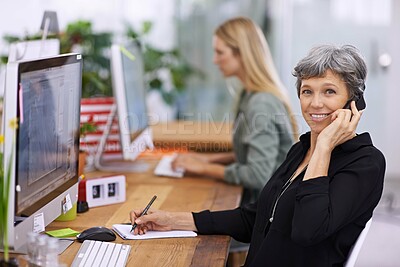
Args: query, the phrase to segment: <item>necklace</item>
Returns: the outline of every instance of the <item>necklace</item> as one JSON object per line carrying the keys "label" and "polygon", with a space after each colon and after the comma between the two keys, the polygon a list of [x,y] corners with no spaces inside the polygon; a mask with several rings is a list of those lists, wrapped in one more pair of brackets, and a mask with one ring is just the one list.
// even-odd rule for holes
{"label": "necklace", "polygon": [[294,172],[291,176],[285,183],[282,187],[281,193],[279,195],[274,204],[271,216],[269,219],[270,222],[272,223],[278,202],[287,189],[288,189],[297,176],[304,172],[306,169],[308,165],[307,163],[303,168],[299,173],[299,174],[295,176],[296,172],[296,169]]}

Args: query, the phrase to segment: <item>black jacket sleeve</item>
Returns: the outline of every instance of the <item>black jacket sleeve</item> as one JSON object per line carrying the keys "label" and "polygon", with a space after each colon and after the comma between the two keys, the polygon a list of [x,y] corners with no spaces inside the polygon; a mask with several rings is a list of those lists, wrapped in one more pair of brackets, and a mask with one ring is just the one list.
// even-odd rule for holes
{"label": "black jacket sleeve", "polygon": [[367,212],[372,210],[377,204],[381,196],[385,169],[385,160],[382,154],[378,151],[373,151],[351,162],[337,172],[328,176],[320,177],[301,182],[297,190],[291,236],[293,241],[305,246],[313,245],[327,238],[347,224],[353,221]]}
{"label": "black jacket sleeve", "polygon": [[228,235],[234,238],[239,241],[247,243],[250,242],[253,229],[255,221],[257,205],[255,202],[233,210],[211,212],[208,210],[197,213],[193,213],[193,217],[199,234],[215,234]]}

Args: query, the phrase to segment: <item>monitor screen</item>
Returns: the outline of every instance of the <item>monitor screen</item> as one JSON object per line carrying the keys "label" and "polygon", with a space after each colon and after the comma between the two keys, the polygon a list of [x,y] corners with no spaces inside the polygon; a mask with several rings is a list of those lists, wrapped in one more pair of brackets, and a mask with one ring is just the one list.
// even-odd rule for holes
{"label": "monitor screen", "polygon": [[125,160],[133,160],[148,147],[152,147],[151,134],[148,127],[148,115],[146,107],[146,93],[143,76],[144,78],[143,62],[140,50],[133,44],[125,46],[114,44],[111,50],[111,62],[112,70],[113,90],[117,108],[122,153]]}
{"label": "monitor screen", "polygon": [[20,122],[17,138],[17,184],[16,213],[20,214],[26,209],[32,209],[33,203],[49,195],[63,185],[76,178],[77,172],[77,149],[76,134],[79,129],[79,100],[80,92],[75,89],[79,87],[80,80],[76,78],[80,76],[80,61],[71,64],[48,66],[40,69],[40,64],[33,66],[26,64],[20,64],[19,91],[19,102],[18,115]]}
{"label": "monitor screen", "polygon": [[[32,231],[32,217],[39,213],[43,216],[45,226],[62,214],[62,202],[67,196],[76,201],[78,173],[80,107],[82,64],[81,54],[68,54],[42,59],[9,63],[7,66],[4,117],[5,140],[15,140],[16,149],[12,160],[10,201],[13,205],[9,207],[12,211],[8,213],[13,217],[15,227],[14,236],[11,231],[11,244],[18,247],[25,238],[27,230]],[[6,124],[14,118],[18,118],[18,128],[15,134]],[[12,155],[12,142],[5,142],[4,155]],[[3,167],[8,168],[5,162]]]}

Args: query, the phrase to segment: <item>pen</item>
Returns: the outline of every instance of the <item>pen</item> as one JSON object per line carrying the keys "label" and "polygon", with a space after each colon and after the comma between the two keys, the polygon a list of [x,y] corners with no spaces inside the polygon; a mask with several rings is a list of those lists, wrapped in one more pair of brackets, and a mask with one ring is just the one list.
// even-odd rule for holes
{"label": "pen", "polygon": [[[157,197],[155,194],[148,204],[144,209],[142,212],[139,216],[140,217],[146,214],[149,209]],[[134,231],[134,230],[137,226],[137,225],[135,222],[132,226],[132,227],[130,232]]]}

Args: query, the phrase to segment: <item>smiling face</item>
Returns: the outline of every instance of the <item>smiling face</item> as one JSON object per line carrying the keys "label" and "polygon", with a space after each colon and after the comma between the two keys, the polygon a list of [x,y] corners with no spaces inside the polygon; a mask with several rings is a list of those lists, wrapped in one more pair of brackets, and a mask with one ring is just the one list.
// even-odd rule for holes
{"label": "smiling face", "polygon": [[316,77],[302,80],[300,90],[300,101],[302,113],[303,116],[310,128],[312,133],[318,134],[331,123],[331,114],[338,109],[342,109],[349,98],[349,93],[345,83],[341,78],[330,70],[328,70],[323,77]]}
{"label": "smiling face", "polygon": [[242,69],[241,61],[239,55],[235,55],[232,49],[221,39],[217,36],[213,36],[213,44],[214,54],[213,61],[219,68],[222,73],[225,77],[235,76],[239,77]]}

